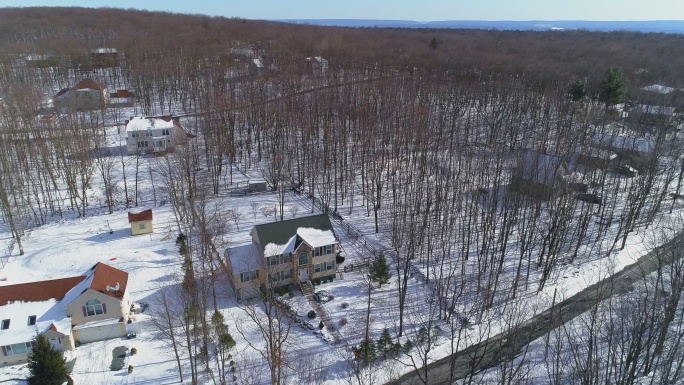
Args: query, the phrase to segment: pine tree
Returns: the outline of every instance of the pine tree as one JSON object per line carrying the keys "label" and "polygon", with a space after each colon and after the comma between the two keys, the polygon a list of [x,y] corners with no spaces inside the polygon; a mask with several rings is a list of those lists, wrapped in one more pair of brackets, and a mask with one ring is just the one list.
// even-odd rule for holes
{"label": "pine tree", "polygon": [[380,253],[373,261],[369,267],[369,274],[372,281],[376,283],[381,287],[385,284],[389,282],[390,275],[389,266],[386,261],[384,254]]}
{"label": "pine tree", "polygon": [[627,80],[622,70],[617,67],[612,67],[607,70],[600,87],[600,92],[599,99],[606,104],[606,108],[612,105],[625,102],[627,93]]}
{"label": "pine tree", "polygon": [[30,375],[28,381],[28,385],[60,385],[68,378],[68,372],[65,360],[61,351],[57,351],[53,349],[45,335],[39,334],[33,339],[33,349],[28,355],[27,362]]}
{"label": "pine tree", "polygon": [[433,37],[430,43],[430,46],[432,49],[436,49],[438,45],[436,38]]}
{"label": "pine tree", "polygon": [[568,91],[572,101],[576,102],[582,100],[586,95],[586,82],[583,80],[577,80],[572,83]]}
{"label": "pine tree", "polygon": [[384,328],[382,333],[376,344],[377,350],[379,354],[385,355],[389,354],[393,346],[393,342],[390,334],[388,328]]}
{"label": "pine tree", "polygon": [[362,341],[359,350],[359,357],[367,364],[375,360],[377,356],[376,346],[373,340],[370,337],[369,339]]}

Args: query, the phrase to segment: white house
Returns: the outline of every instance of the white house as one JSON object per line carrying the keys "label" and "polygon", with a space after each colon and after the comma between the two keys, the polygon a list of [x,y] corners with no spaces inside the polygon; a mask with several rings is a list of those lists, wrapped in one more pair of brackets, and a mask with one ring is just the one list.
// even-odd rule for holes
{"label": "white house", "polygon": [[179,122],[178,118],[170,116],[163,116],[161,117],[133,117],[126,122],[127,146],[128,155],[145,154],[162,154],[175,151],[176,146],[187,144],[187,136]]}

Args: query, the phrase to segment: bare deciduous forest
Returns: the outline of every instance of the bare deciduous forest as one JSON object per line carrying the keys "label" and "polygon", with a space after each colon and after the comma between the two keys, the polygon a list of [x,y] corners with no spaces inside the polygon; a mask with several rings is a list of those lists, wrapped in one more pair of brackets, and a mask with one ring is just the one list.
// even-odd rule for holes
{"label": "bare deciduous forest", "polygon": [[[180,375],[193,383],[231,383],[227,367],[233,334],[242,332],[225,321],[216,301],[226,229],[239,225],[250,210],[226,212],[219,199],[231,195],[234,167],[260,173],[277,199],[278,221],[287,216],[286,202],[294,196],[348,228],[348,238],[368,238],[366,263],[380,253],[387,256],[393,283],[391,336],[368,336],[374,287],[368,280],[366,328],[347,339],[348,346],[366,346],[364,359],[349,357],[348,383],[362,384],[398,380],[403,373],[414,372],[413,382],[438,383],[428,368],[437,346],[452,356],[476,341],[464,331],[477,323],[480,340],[515,330],[531,316],[513,305],[556,284],[562,268],[603,259],[626,247],[630,235],[669,224],[679,232],[681,224],[672,219],[681,209],[684,162],[679,104],[668,117],[638,114],[635,106],[647,99],[642,87],[656,83],[684,87],[684,36],[628,32],[353,29],[114,9],[29,8],[0,10],[0,196],[2,219],[22,255],[25,231],[60,220],[104,214],[143,204],[142,179],[151,179],[155,204],[165,196],[173,206],[182,266],[177,290],[162,295],[155,323],[172,344]],[[478,360],[490,353],[476,350],[463,377],[453,362],[445,382],[522,384],[677,383],[682,382],[682,262],[673,256],[622,297],[614,297],[568,324],[548,332],[544,340],[481,375]],[[125,132],[112,144],[110,131],[131,117],[114,108],[44,113],[46,99],[84,78],[93,78],[115,90],[133,90],[137,114],[147,116],[177,115],[193,139],[175,153],[146,162],[143,154],[126,155]],[[257,324],[266,347],[253,346],[270,370],[271,383],[324,383],[321,366],[305,374],[293,368],[288,342],[291,325],[279,306],[267,295],[262,302],[245,306],[246,317]],[[100,69],[91,59],[91,50],[102,47],[117,48],[120,64]],[[369,341],[387,347],[371,359],[367,348]],[[39,55],[47,62],[33,67],[25,58]],[[98,202],[90,201],[95,183],[102,192]],[[661,235],[652,248],[674,236]],[[655,96],[647,104],[669,104]],[[618,73],[626,79],[610,88]],[[263,67],[246,69],[257,58]],[[422,283],[422,292],[411,288],[414,281]]]}

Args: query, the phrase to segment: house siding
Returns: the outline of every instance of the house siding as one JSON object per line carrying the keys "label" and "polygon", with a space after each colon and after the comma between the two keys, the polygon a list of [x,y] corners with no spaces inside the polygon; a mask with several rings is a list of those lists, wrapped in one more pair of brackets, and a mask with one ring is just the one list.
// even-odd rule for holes
{"label": "house siding", "polygon": [[[111,319],[118,319],[122,318],[127,319],[130,308],[130,304],[126,293],[121,301],[108,295],[89,289],[88,289],[75,300],[67,306],[66,310],[67,314],[72,317],[72,325],[76,325],[87,322],[97,321]],[[106,308],[106,313],[92,316],[83,316],[83,308],[86,302],[92,299],[98,299]]]}
{"label": "house siding", "polygon": [[[153,224],[152,220],[148,220],[144,221],[140,221],[132,222],[130,223],[132,235],[138,235],[152,233],[153,231]],[[144,225],[144,230],[143,228],[142,230],[140,225]]]}
{"label": "house siding", "polygon": [[[176,146],[187,144],[187,136],[183,130],[175,125],[169,129],[169,135],[162,135],[163,129],[140,130],[127,132],[127,149],[128,155],[145,154],[149,154],[155,152],[155,142],[159,140],[165,141],[162,147],[168,152],[175,152]],[[138,142],[145,142],[146,140],[148,146],[138,147]],[[140,135],[137,137],[133,137],[134,133]]]}

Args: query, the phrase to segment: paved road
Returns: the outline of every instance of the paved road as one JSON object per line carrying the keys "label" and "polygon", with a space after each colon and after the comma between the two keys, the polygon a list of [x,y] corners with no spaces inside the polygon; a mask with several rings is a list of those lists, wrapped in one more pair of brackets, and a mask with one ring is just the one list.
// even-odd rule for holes
{"label": "paved road", "polygon": [[[470,371],[477,372],[494,367],[500,363],[512,359],[527,344],[589,310],[597,303],[612,296],[628,292],[633,284],[662,266],[672,263],[674,254],[679,259],[682,254],[662,251],[681,249],[684,244],[684,234],[680,233],[672,240],[641,257],[638,261],[619,272],[589,287],[523,323],[510,333],[502,333],[445,358],[428,365],[428,384],[449,384],[450,367],[454,368],[452,380],[464,379]],[[422,383],[416,372],[410,372],[391,384],[418,384]]]}

